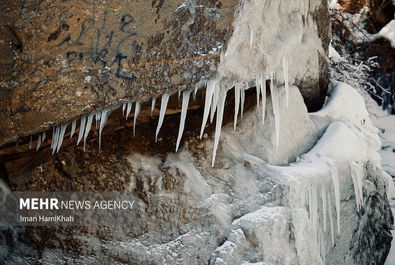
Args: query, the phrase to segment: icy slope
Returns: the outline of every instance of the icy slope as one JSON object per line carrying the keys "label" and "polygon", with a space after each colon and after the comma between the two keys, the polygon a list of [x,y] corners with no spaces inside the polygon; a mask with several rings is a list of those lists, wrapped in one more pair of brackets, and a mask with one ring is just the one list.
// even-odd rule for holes
{"label": "icy slope", "polygon": [[[376,130],[371,124],[361,97],[353,88],[339,83],[334,89],[331,99],[322,111],[309,115],[296,88],[290,86],[289,109],[280,107],[281,124],[279,134],[279,149],[275,148],[275,123],[271,100],[267,98],[266,120],[263,125],[261,109],[245,113],[235,132],[232,124],[226,125],[222,131],[223,139],[218,146],[216,167],[211,167],[211,157],[214,146],[214,139],[206,139],[202,147],[189,146],[180,148],[180,152],[161,157],[154,157],[148,154],[132,154],[127,157],[128,165],[122,165],[131,176],[130,191],[138,190],[145,197],[139,208],[138,219],[115,224],[108,232],[113,241],[100,240],[94,234],[73,234],[74,240],[79,240],[89,254],[77,258],[80,262],[155,264],[364,264],[382,264],[390,243],[391,215],[387,197],[390,191],[389,179],[382,172],[378,155],[379,141]],[[61,249],[46,249],[43,255],[44,265],[67,259]],[[285,97],[280,97],[279,106],[286,106]],[[280,87],[279,94],[285,94],[285,87]]]}

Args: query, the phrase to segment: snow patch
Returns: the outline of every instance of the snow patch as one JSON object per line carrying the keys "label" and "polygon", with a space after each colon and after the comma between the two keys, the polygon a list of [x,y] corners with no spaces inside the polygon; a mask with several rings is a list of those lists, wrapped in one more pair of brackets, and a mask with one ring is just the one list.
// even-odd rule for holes
{"label": "snow patch", "polygon": [[391,45],[394,49],[395,47],[395,20],[393,20],[391,21],[379,31],[378,35],[387,39],[391,42]]}

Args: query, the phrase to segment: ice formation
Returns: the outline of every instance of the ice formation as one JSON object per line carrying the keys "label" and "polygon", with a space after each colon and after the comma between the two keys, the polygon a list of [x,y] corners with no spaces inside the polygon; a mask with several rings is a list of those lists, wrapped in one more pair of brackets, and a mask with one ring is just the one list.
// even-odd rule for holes
{"label": "ice formation", "polygon": [[41,134],[39,135],[38,136],[36,151],[38,150],[41,144],[41,140],[42,138]]}
{"label": "ice formation", "polygon": [[155,95],[152,99],[151,108],[151,113],[150,113],[152,117],[152,115],[155,107],[156,101],[156,97]]}
{"label": "ice formation", "polygon": [[275,120],[275,136],[276,134],[275,143],[277,149],[279,145],[280,121],[279,106],[279,99],[278,94],[277,87],[274,82],[273,72],[270,75],[270,84],[271,96],[273,108],[273,112]]}
{"label": "ice formation", "polygon": [[112,109],[103,109],[101,112],[100,124],[99,131],[99,148],[101,148],[101,137],[104,126],[108,118],[112,111]]}
{"label": "ice formation", "polygon": [[126,104],[127,103],[123,103],[122,106],[122,115],[124,115],[125,114]]}
{"label": "ice formation", "polygon": [[236,130],[237,122],[238,115],[240,106],[240,92],[241,88],[240,84],[236,84],[234,89],[235,93],[235,103],[234,120],[234,130]]}
{"label": "ice formation", "polygon": [[75,133],[77,120],[73,120],[72,123],[71,131],[70,135],[70,139],[73,137],[74,133]]}
{"label": "ice formation", "polygon": [[60,127],[60,132],[58,137],[58,141],[56,145],[56,152],[59,152],[61,146],[63,142],[64,137],[66,129],[67,129],[68,124],[62,124]]}
{"label": "ice formation", "polygon": [[215,82],[213,81],[209,81],[207,84],[207,86],[205,98],[204,111],[202,124],[201,127],[200,138],[201,140],[204,132],[204,129],[206,125],[208,117],[211,104],[212,98],[215,88]]}
{"label": "ice formation", "polygon": [[289,58],[287,54],[285,54],[283,58],[283,63],[284,79],[286,95],[286,105],[288,109],[289,103],[289,69],[288,71],[289,63]]}
{"label": "ice formation", "polygon": [[184,130],[185,122],[189,100],[190,95],[191,91],[187,90],[185,90],[183,91],[182,108],[180,121],[180,125],[177,139],[176,148],[176,153],[178,150],[179,146],[182,136]]}
{"label": "ice formation", "polygon": [[97,129],[101,118],[101,112],[99,111],[100,112],[96,112],[95,115],[96,127]]}
{"label": "ice formation", "polygon": [[85,151],[86,141],[90,131],[93,119],[93,114],[89,114],[91,115],[88,115],[87,122],[85,127],[84,138],[84,149]]}
{"label": "ice formation", "polygon": [[358,211],[360,210],[363,205],[363,193],[362,189],[364,172],[363,168],[356,162],[354,160],[351,164],[351,175],[353,182],[356,200],[356,203]]}
{"label": "ice formation", "polygon": [[213,99],[211,101],[210,120],[210,123],[213,123],[214,114],[215,114],[217,107],[219,96],[221,84],[217,81],[214,81],[213,86],[214,84],[214,88]]}
{"label": "ice formation", "polygon": [[261,83],[260,85],[262,97],[262,123],[266,122],[265,121],[266,107],[266,78],[261,73],[260,79]]}
{"label": "ice formation", "polygon": [[140,111],[141,106],[141,102],[137,101],[136,103],[134,117],[133,130],[133,134],[135,137],[135,131],[137,119],[138,115]]}
{"label": "ice formation", "polygon": [[[245,89],[241,88],[240,93],[241,91],[240,95],[241,99],[241,117],[243,117],[244,108],[245,98]],[[247,83],[246,86],[247,88]]]}
{"label": "ice formation", "polygon": [[[238,116],[239,112],[242,118],[243,115],[245,100],[245,91],[249,89],[248,82],[238,82],[234,85],[230,85],[226,82],[222,82],[218,79],[207,82],[206,87],[204,110],[200,133],[200,138],[202,138],[207,121],[210,115],[210,122],[212,123],[215,115],[217,115],[216,120],[217,124],[215,130],[215,141],[212,164],[214,165],[215,159],[220,137],[224,110],[225,100],[227,92],[230,88],[234,88],[235,97],[234,130],[236,130]],[[84,149],[92,125],[94,117],[96,122],[96,127],[99,131],[99,149],[101,145],[102,132],[108,117],[115,108],[119,108],[120,106],[101,110],[80,118],[80,125],[77,142],[77,146],[84,138]],[[265,119],[266,107],[266,78],[268,74],[261,73],[255,75],[251,82],[256,84],[257,102],[257,110],[262,109],[262,123]],[[280,124],[279,109],[279,97],[273,74],[270,79],[271,85],[270,85],[276,128],[275,132],[276,136],[276,147],[278,147],[279,141],[279,128]],[[193,90],[196,95],[196,89],[182,91],[183,96],[181,116],[179,129],[176,146],[176,151],[178,151],[184,129],[187,112],[189,97]],[[51,148],[53,153],[58,152],[63,142],[68,123],[57,126],[53,126],[53,130]],[[167,106],[170,95],[165,93],[162,97],[158,123],[155,136],[156,141],[165,116]],[[134,101],[129,101],[122,104],[122,113],[128,119],[133,106]],[[142,102],[137,101],[135,107],[133,127],[133,133],[135,136],[135,129]],[[77,125],[76,119],[71,122],[70,140],[75,133]],[[156,97],[153,96],[151,106],[151,116],[155,107]],[[38,143],[38,147],[43,141],[43,136]]]}
{"label": "ice formation", "polygon": [[133,102],[134,101],[131,101],[127,102],[126,119],[127,120],[132,108]]}
{"label": "ice formation", "polygon": [[260,102],[260,91],[261,93],[260,84],[261,84],[260,81],[260,75],[257,75],[256,78],[256,90],[257,104],[257,108],[259,108]]}
{"label": "ice formation", "polygon": [[156,131],[155,138],[155,142],[157,142],[157,138],[161,127],[163,122],[166,111],[169,98],[169,94],[166,93],[162,95],[161,104],[160,112],[159,117],[159,119]]}
{"label": "ice formation", "polygon": [[218,95],[218,104],[216,124],[215,135],[213,152],[212,167],[214,167],[215,160],[217,148],[218,148],[219,140],[221,132],[223,116],[225,101],[226,100],[227,88],[223,87],[221,87],[221,88]]}

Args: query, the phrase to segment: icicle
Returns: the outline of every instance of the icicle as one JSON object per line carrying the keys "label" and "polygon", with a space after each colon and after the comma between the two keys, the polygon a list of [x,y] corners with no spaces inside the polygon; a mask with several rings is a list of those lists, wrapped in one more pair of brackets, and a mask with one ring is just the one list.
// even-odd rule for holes
{"label": "icicle", "polygon": [[357,209],[359,211],[363,205],[363,192],[362,188],[363,182],[362,184],[363,176],[363,169],[357,162],[353,161],[351,164],[351,175],[353,182],[354,186],[354,190],[356,199]]}
{"label": "icicle", "polygon": [[127,104],[126,119],[127,120],[132,108],[133,102],[134,101],[129,101]]}
{"label": "icicle", "polygon": [[98,128],[100,119],[101,117],[101,112],[99,111],[95,113],[96,128]]}
{"label": "icicle", "polygon": [[43,143],[46,137],[46,133],[45,132],[42,134],[41,143]]}
{"label": "icicle", "polygon": [[262,73],[260,76],[261,86],[262,102],[262,122],[263,124],[265,120],[266,106],[266,78],[265,78]]}
{"label": "icicle", "polygon": [[323,207],[322,205],[323,219],[323,230],[326,231],[326,223],[327,219],[326,214],[327,216],[326,207],[327,204],[326,199],[326,190],[324,184],[321,185],[321,191],[322,203]]}
{"label": "icicle", "polygon": [[326,251],[325,238],[324,234],[322,230],[320,230],[320,235],[319,233],[320,239],[320,247],[321,251],[320,249],[321,256],[323,260],[323,263],[326,264],[325,259],[326,255]]}
{"label": "icicle", "polygon": [[252,48],[254,35],[254,31],[250,28],[249,27],[250,31],[250,42],[249,47],[251,51]]}
{"label": "icicle", "polygon": [[71,131],[70,138],[70,140],[73,136],[75,132],[77,120],[73,120],[72,123]]}
{"label": "icicle", "polygon": [[244,108],[245,98],[245,89],[241,88],[240,92],[241,96],[240,95],[241,99],[241,117],[243,117]]}
{"label": "icicle", "polygon": [[101,112],[101,118],[99,130],[99,148],[101,148],[101,137],[103,129],[107,120],[109,116],[112,112],[112,109],[103,109]]}
{"label": "icicle", "polygon": [[123,103],[122,106],[122,115],[124,115],[125,114],[126,104],[127,103]]}
{"label": "icicle", "polygon": [[257,108],[259,108],[260,102],[260,97],[261,85],[260,76],[258,75],[256,75],[255,81],[256,85],[256,89],[257,103]]}
{"label": "icicle", "polygon": [[288,110],[289,100],[289,59],[288,54],[285,54],[283,57],[283,62],[284,80],[285,84],[286,102],[286,106]]}
{"label": "icicle", "polygon": [[88,116],[87,123],[85,128],[84,139],[84,149],[85,151],[86,141],[90,131],[93,118],[93,115],[95,114],[91,114]]}
{"label": "icicle", "polygon": [[52,151],[53,148],[54,142],[53,140],[55,137],[56,128],[57,127],[53,126],[52,135],[51,147],[50,145]]}
{"label": "icicle", "polygon": [[41,135],[38,135],[38,137],[36,151],[38,151],[41,144],[42,135],[41,137]]}
{"label": "icicle", "polygon": [[317,204],[318,200],[317,195],[316,184],[311,184],[311,205],[309,205],[309,208],[311,212],[313,233],[315,240],[317,240],[318,236],[318,209]]}
{"label": "icicle", "polygon": [[278,149],[279,143],[280,122],[279,103],[279,98],[278,94],[277,87],[274,83],[274,77],[272,72],[270,77],[271,79],[271,84],[270,88],[271,90],[271,94],[273,109],[274,117],[275,121],[276,141],[276,149]]}
{"label": "icicle", "polygon": [[181,90],[178,90],[178,100],[180,100],[181,92]]}
{"label": "icicle", "polygon": [[176,148],[176,152],[177,152],[179,147],[180,141],[181,140],[185,124],[185,122],[187,111],[189,100],[190,95],[191,91],[187,91],[185,90],[183,91],[182,108],[180,121],[180,125],[177,139]]}
{"label": "icicle", "polygon": [[133,130],[133,134],[135,137],[135,130],[137,118],[140,111],[141,106],[141,102],[137,101],[136,103],[134,117]]}
{"label": "icicle", "polygon": [[169,98],[169,95],[165,93],[165,94],[162,95],[161,104],[159,119],[156,131],[155,140],[156,143],[157,141],[157,137],[163,122],[166,111]]}
{"label": "icicle", "polygon": [[78,145],[82,138],[84,133],[84,130],[86,122],[86,116],[82,116],[80,122],[80,128],[78,137],[77,144]]}
{"label": "icicle", "polygon": [[220,94],[220,88],[218,82],[215,81],[214,84],[214,91],[213,98],[211,102],[210,122],[211,123],[213,122],[214,114],[215,114],[218,102],[219,92]]}
{"label": "icicle", "polygon": [[207,121],[211,104],[212,99],[215,87],[215,82],[213,81],[209,81],[207,84],[207,86],[205,98],[204,111],[202,124],[201,126],[200,139],[202,139],[203,134]]}
{"label": "icicle", "polygon": [[213,156],[212,163],[212,167],[214,167],[215,160],[217,148],[218,148],[219,140],[221,132],[222,126],[222,122],[223,118],[224,108],[226,97],[227,89],[223,87],[220,88],[220,89],[218,106],[216,124],[215,137],[214,143]]}
{"label": "icicle", "polygon": [[55,151],[56,151],[59,137],[60,131],[60,126],[56,126],[55,132],[54,132],[51,145],[52,153],[53,155]]}
{"label": "icicle", "polygon": [[331,176],[333,184],[334,191],[335,195],[335,205],[337,216],[338,234],[340,234],[340,189],[339,184],[338,173],[336,167],[336,166],[333,162],[332,164],[328,164],[329,167],[331,172]]}
{"label": "icicle", "polygon": [[331,201],[330,192],[328,192],[328,194],[326,195],[328,195],[327,199],[328,203],[329,215],[331,230],[331,234],[332,246],[334,246],[334,225],[332,216],[332,212]]}
{"label": "icicle", "polygon": [[155,95],[152,99],[151,108],[151,117],[152,115],[155,107],[156,101],[156,97]]}
{"label": "icicle", "polygon": [[67,128],[68,124],[62,124],[61,127],[58,139],[57,148],[56,152],[58,153],[63,142],[65,132]]}
{"label": "icicle", "polygon": [[29,141],[29,149],[33,148],[32,147],[32,136],[31,134]]}
{"label": "icicle", "polygon": [[241,87],[240,84],[236,84],[234,89],[235,91],[235,103],[234,120],[234,130],[236,130],[237,123],[237,119],[240,106],[240,91]]}
{"label": "icicle", "polygon": [[196,99],[197,91],[198,91],[198,87],[196,86],[195,85],[193,96],[193,101],[197,100]]}

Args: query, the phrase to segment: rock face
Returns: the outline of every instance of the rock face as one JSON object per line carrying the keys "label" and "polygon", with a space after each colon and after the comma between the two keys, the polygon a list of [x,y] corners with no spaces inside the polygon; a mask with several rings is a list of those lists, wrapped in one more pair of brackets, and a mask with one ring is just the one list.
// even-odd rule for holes
{"label": "rock face", "polygon": [[[28,190],[120,190],[134,192],[140,199],[137,218],[114,224],[104,230],[99,227],[92,227],[88,230],[75,227],[54,229],[36,228],[24,233],[29,235],[25,242],[37,247],[32,249],[22,242],[9,243],[11,254],[3,258],[9,264],[29,258],[34,260],[40,257],[43,264],[59,264],[71,259],[82,264],[100,263],[117,264],[353,264],[382,264],[390,248],[392,219],[387,199],[393,188],[390,178],[381,170],[377,151],[380,145],[376,130],[371,124],[361,96],[351,87],[339,83],[332,93],[332,98],[322,111],[309,115],[297,87],[291,87],[289,98],[294,104],[281,108],[280,142],[289,147],[276,149],[273,137],[275,128],[271,102],[269,96],[266,120],[262,125],[260,109],[246,113],[235,133],[229,124],[223,130],[223,140],[218,151],[216,167],[211,167],[213,139],[198,140],[188,139],[181,152],[158,155],[133,153],[133,144],[116,146],[109,139],[99,153],[90,144],[84,154],[81,147],[69,146],[52,160],[44,162],[30,169],[32,180],[19,188]],[[117,142],[126,143],[122,138],[131,136],[119,133],[113,136]],[[282,166],[269,165],[266,161],[290,161]],[[298,140],[289,143],[289,131],[294,132],[295,139],[306,138],[305,142]],[[254,145],[249,144],[255,136],[257,140]],[[344,105],[352,99],[355,104]],[[286,105],[284,96],[280,105]],[[348,106],[342,112],[340,106]],[[282,87],[279,93],[286,93]],[[263,130],[271,133],[261,134]]]}
{"label": "rock face", "polygon": [[[174,0],[146,1],[44,1],[2,2],[2,33],[1,67],[0,160],[5,166],[0,172],[8,175],[12,189],[22,191],[126,191],[138,197],[135,218],[127,218],[107,226],[2,228],[1,260],[8,264],[39,262],[46,264],[63,264],[68,262],[91,264],[382,264],[388,252],[393,222],[387,199],[391,192],[391,180],[381,170],[377,151],[380,145],[376,130],[371,124],[361,96],[352,88],[338,83],[332,92],[332,98],[323,110],[310,114],[307,110],[316,110],[323,104],[328,78],[324,57],[329,41],[329,18],[325,1],[312,0],[252,1],[178,1]],[[37,152],[27,149],[26,138],[17,142],[26,145],[19,148],[10,143],[19,137],[48,130],[49,126],[61,124],[129,100],[144,101],[154,96],[201,87],[205,81],[217,81],[221,90],[242,83],[244,88],[254,87],[260,75],[261,86],[271,79],[273,94],[267,97],[267,108],[255,107],[255,94],[247,89],[244,115],[235,132],[230,124],[224,126],[215,164],[211,167],[214,144],[211,125],[207,127],[203,139],[199,138],[204,93],[200,90],[194,103],[190,104],[183,143],[179,152],[173,153],[179,120],[180,107],[176,95],[170,98],[167,116],[157,143],[153,143],[157,121],[150,117],[150,104],[142,104],[135,138],[129,129],[136,121],[120,121],[122,109],[116,109],[107,123],[108,133],[102,136],[102,148],[98,150],[96,138],[88,139],[86,147],[74,146],[75,137],[68,141],[60,153],[51,154],[49,138]],[[235,98],[229,97],[225,104],[224,124],[233,119]],[[288,80],[300,86],[288,85]],[[233,88],[227,94],[236,94]]]}
{"label": "rock face", "polygon": [[[113,1],[102,2],[92,1],[48,1],[37,0],[26,3],[22,1],[1,1],[0,31],[2,40],[0,44],[0,146],[17,140],[21,137],[44,131],[55,125],[69,121],[95,111],[119,104],[125,100],[145,101],[154,96],[202,86],[203,82],[215,78],[218,74],[218,66],[221,52],[225,52],[234,29],[235,16],[243,6],[240,1],[232,0],[214,1],[210,0],[188,1],[175,0]],[[295,82],[300,88],[309,109],[316,110],[322,105],[328,82],[327,63],[317,51],[315,46],[307,52],[312,55],[313,61],[307,74]],[[327,51],[329,40],[329,18],[326,1],[303,0],[303,6],[308,7],[300,17],[303,21],[302,28],[313,29],[322,41],[323,50]],[[296,11],[280,7],[288,5],[288,1],[279,1],[279,5],[267,10],[268,14],[280,9],[285,19]],[[268,41],[281,39],[280,32],[268,37]]]}

